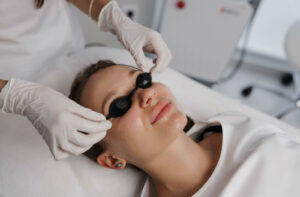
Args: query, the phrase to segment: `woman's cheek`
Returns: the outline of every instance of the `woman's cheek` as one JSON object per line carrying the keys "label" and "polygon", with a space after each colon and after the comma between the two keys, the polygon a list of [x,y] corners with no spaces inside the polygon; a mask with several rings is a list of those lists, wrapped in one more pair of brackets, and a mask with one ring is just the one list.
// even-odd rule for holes
{"label": "woman's cheek", "polygon": [[170,131],[168,132],[162,132],[166,135],[168,135],[174,133],[176,134],[179,131],[183,131],[183,129],[185,126],[187,122],[187,120],[186,116],[177,109],[174,109],[168,118],[165,122],[162,122],[162,124],[158,124],[155,130],[161,130]]}
{"label": "woman's cheek", "polygon": [[128,111],[128,113],[124,115],[124,116],[120,121],[120,125],[122,125],[122,128],[125,130],[130,132],[131,131],[138,130],[144,127],[143,121],[142,120],[142,116],[138,113],[136,111],[132,110],[133,111]]}

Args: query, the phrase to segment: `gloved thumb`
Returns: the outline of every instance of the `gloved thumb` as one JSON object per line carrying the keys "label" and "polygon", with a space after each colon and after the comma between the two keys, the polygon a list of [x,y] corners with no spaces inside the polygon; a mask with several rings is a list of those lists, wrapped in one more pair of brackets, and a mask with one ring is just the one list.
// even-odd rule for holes
{"label": "gloved thumb", "polygon": [[57,161],[67,158],[69,155],[70,154],[60,149],[57,149],[56,153],[54,154],[53,152],[52,154],[56,161],[57,159]]}
{"label": "gloved thumb", "polygon": [[154,45],[155,49],[155,53],[157,56],[158,57],[154,60],[154,64],[156,64],[151,68],[150,72],[152,73],[156,73],[161,72],[166,69],[171,60],[172,56],[171,53],[166,45],[164,43],[160,45],[157,45],[159,44]]}
{"label": "gloved thumb", "polygon": [[149,68],[144,52],[141,48],[140,50],[137,50],[134,54],[132,53],[134,59],[137,65],[141,70],[145,72],[149,72],[150,69]]}

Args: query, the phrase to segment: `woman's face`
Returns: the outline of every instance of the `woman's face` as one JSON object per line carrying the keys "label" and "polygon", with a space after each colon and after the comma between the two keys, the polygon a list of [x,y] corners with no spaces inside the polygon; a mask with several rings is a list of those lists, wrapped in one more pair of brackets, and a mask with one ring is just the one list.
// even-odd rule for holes
{"label": "woman's face", "polygon": [[[124,159],[128,162],[136,165],[139,162],[149,161],[169,145],[178,135],[182,131],[187,121],[186,116],[177,109],[174,96],[166,86],[160,83],[152,83],[151,87],[144,89],[138,88],[132,97],[132,104],[129,110],[123,116],[115,118],[110,118],[112,125],[111,129],[107,131],[107,134],[104,139],[107,151],[114,155]],[[113,100],[119,97],[128,95],[135,87],[137,77],[143,71],[133,69],[127,66],[113,66],[100,70],[92,75],[88,80],[82,92],[80,102],[84,106],[103,114],[104,116],[108,116],[109,107]],[[166,105],[168,103],[171,105]]]}

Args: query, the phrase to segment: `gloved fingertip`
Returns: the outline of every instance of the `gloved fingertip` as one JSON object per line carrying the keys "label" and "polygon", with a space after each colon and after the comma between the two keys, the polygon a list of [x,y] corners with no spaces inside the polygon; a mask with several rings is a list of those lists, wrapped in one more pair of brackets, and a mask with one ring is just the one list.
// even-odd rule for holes
{"label": "gloved fingertip", "polygon": [[156,62],[157,62],[154,69],[155,69],[155,73],[159,73],[164,71],[167,67],[170,61],[168,60],[164,60],[159,58]]}
{"label": "gloved fingertip", "polygon": [[82,150],[82,154],[83,153],[90,149],[94,144],[92,144],[92,145],[84,147]]}
{"label": "gloved fingertip", "polygon": [[151,70],[152,70],[153,73],[160,73],[164,68],[163,64],[160,62],[158,61],[160,60],[157,61],[158,63],[153,66]]}
{"label": "gloved fingertip", "polygon": [[89,109],[86,113],[86,116],[85,117],[90,120],[95,121],[101,121],[106,120],[106,118],[103,114],[90,110]]}
{"label": "gloved fingertip", "polygon": [[153,59],[153,64],[156,64],[157,60],[157,58]]}
{"label": "gloved fingertip", "polygon": [[101,132],[94,134],[90,137],[92,137],[90,143],[91,141],[91,145],[93,145],[98,142],[104,139],[107,133],[108,132]]}
{"label": "gloved fingertip", "polygon": [[137,66],[139,68],[143,71],[146,72],[148,72],[148,68],[149,68],[145,57],[143,51],[142,54],[137,56],[134,58]]}
{"label": "gloved fingertip", "polygon": [[139,66],[138,67],[144,72],[148,72],[148,66],[144,63]]}
{"label": "gloved fingertip", "polygon": [[65,152],[60,151],[55,154],[54,155],[54,159],[58,161],[59,161],[68,157],[69,155],[69,154]]}
{"label": "gloved fingertip", "polygon": [[157,73],[157,68],[158,67],[154,66],[150,69],[150,73],[153,74]]}
{"label": "gloved fingertip", "polygon": [[112,127],[112,123],[108,120],[107,120],[103,123],[105,123],[105,127],[108,128],[106,130],[110,129]]}

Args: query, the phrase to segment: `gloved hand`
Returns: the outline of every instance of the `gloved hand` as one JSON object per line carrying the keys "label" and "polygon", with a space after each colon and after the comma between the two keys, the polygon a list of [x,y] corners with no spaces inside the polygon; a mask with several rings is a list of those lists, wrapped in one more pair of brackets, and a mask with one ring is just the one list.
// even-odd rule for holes
{"label": "gloved hand", "polygon": [[[139,68],[146,72],[159,72],[165,69],[168,65],[172,57],[171,53],[159,33],[155,31],[145,27],[133,22],[122,12],[117,3],[113,0],[111,0],[101,11],[98,18],[98,25],[102,31],[109,31],[116,35],[118,39],[123,45],[132,55],[136,62]],[[150,69],[148,65],[143,51],[151,53],[155,53],[157,57],[154,61],[155,65]]]}
{"label": "gloved hand", "polygon": [[89,109],[83,107],[71,100],[62,94],[49,88],[41,86],[37,84],[17,79],[11,79],[2,90],[0,94],[0,100],[2,100],[2,111],[8,113],[13,113],[26,116],[42,136],[48,145],[56,161],[64,158],[71,154],[79,155],[89,149],[92,145],[101,140],[106,134],[106,130],[110,129],[111,125],[110,121],[106,120],[104,116]]}

